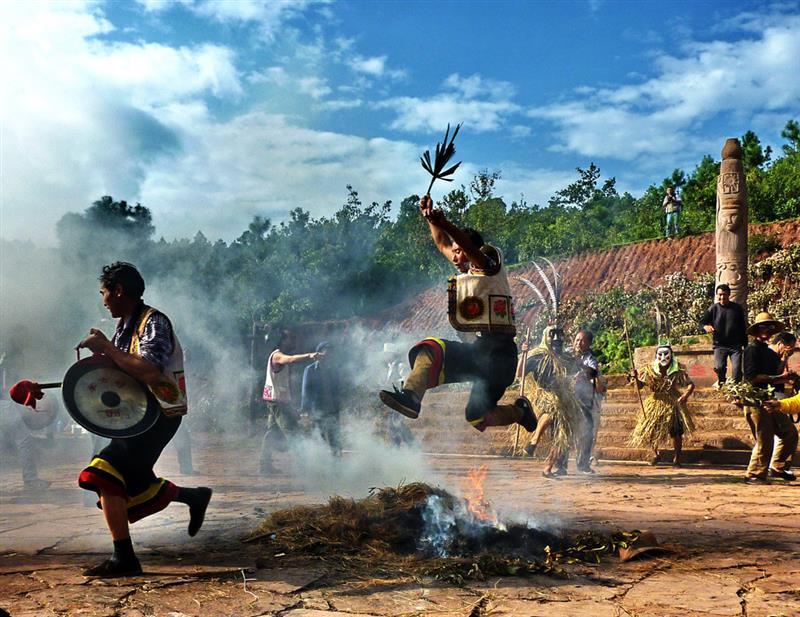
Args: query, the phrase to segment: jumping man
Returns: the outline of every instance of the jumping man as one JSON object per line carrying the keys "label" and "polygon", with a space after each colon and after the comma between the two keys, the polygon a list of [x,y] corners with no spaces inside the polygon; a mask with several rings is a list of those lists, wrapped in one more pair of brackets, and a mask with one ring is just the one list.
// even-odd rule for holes
{"label": "jumping man", "polygon": [[474,382],[466,409],[466,420],[480,432],[491,426],[502,426],[518,423],[531,433],[536,429],[536,419],[528,399],[521,397],[512,405],[497,405],[500,399],[514,379],[517,360],[517,349],[514,339],[516,330],[509,284],[501,253],[497,248],[484,243],[482,236],[475,230],[458,228],[446,219],[442,211],[434,209],[430,195],[425,195],[420,202],[421,214],[428,224],[434,242],[439,250],[460,272],[448,282],[448,314],[451,325],[458,331],[474,333],[478,337],[471,343],[431,338],[424,339],[410,349],[409,358],[412,369],[405,381],[402,391],[380,391],[380,400],[389,407],[412,419],[418,418],[424,392],[443,383]]}

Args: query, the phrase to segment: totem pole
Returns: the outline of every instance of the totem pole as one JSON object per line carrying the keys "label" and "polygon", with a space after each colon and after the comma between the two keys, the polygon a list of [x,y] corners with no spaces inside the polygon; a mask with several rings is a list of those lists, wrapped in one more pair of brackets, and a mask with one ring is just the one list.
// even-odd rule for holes
{"label": "totem pole", "polygon": [[746,182],[742,160],[742,150],[738,139],[728,138],[722,150],[722,159],[717,184],[716,213],[716,284],[727,283],[731,289],[731,300],[740,304],[747,311],[748,222]]}

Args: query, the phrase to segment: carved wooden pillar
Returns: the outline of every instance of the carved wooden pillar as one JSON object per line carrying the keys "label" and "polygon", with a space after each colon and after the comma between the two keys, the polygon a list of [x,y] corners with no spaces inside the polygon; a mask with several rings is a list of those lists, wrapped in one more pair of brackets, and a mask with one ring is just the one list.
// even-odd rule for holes
{"label": "carved wooden pillar", "polygon": [[747,311],[748,222],[746,181],[742,161],[742,150],[738,139],[728,138],[722,150],[722,159],[717,184],[716,215],[716,284],[727,283],[731,289],[731,300],[740,304]]}

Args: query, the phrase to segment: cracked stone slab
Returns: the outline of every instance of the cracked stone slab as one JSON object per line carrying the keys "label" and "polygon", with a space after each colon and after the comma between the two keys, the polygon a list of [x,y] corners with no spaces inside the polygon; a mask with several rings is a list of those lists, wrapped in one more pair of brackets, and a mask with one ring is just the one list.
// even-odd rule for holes
{"label": "cracked stone slab", "polygon": [[562,600],[549,600],[535,601],[498,598],[491,600],[485,608],[485,614],[494,617],[553,617],[559,615],[568,615],[572,617],[619,617],[621,613],[619,606],[611,601],[603,601],[581,600],[576,601]]}
{"label": "cracked stone slab", "polygon": [[656,615],[682,617],[690,615],[738,616],[742,614],[740,600],[737,593],[741,586],[739,580],[730,574],[687,572],[659,572],[631,586],[620,602],[625,609]]}
{"label": "cracked stone slab", "polygon": [[282,614],[282,617],[374,617],[377,615],[383,615],[380,613],[359,613],[319,610],[315,609],[297,608],[288,611]]}
{"label": "cracked stone slab", "polygon": [[248,588],[263,590],[280,594],[290,594],[295,593],[321,578],[327,571],[323,568],[263,568],[247,574],[248,582]]}

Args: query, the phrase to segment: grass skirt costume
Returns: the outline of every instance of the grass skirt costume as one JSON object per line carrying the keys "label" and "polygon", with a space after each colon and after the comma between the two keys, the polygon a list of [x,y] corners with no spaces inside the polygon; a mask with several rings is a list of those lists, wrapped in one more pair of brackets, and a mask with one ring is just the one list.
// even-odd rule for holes
{"label": "grass skirt costume", "polygon": [[628,441],[629,447],[652,448],[667,440],[693,432],[694,425],[687,406],[678,402],[682,392],[678,389],[690,385],[691,381],[683,367],[673,358],[665,376],[661,374],[657,362],[646,367],[642,372],[640,379],[652,392],[643,402],[643,410],[638,413],[636,426]]}

